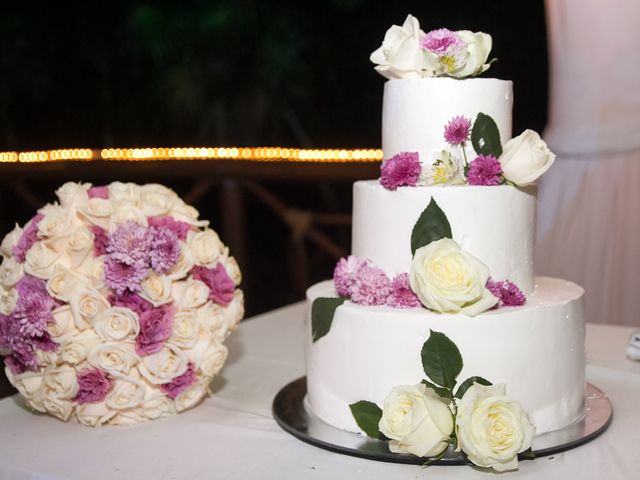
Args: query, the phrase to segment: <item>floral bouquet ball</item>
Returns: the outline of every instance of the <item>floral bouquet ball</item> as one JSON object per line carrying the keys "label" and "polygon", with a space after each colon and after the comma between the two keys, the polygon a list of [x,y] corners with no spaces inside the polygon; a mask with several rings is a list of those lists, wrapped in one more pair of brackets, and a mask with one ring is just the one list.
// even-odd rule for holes
{"label": "floral bouquet ball", "polygon": [[240,268],[206,220],[200,220],[198,211],[181,200],[175,192],[163,186],[114,182],[107,186],[94,187],[89,184],[66,183],[56,191],[58,202],[44,206],[23,228],[16,226],[0,243],[0,352],[4,357],[6,375],[32,408],[66,421],[74,416],[82,425],[131,424],[174,414],[197,405],[209,392],[210,381],[219,372],[228,354],[223,342],[244,315]]}

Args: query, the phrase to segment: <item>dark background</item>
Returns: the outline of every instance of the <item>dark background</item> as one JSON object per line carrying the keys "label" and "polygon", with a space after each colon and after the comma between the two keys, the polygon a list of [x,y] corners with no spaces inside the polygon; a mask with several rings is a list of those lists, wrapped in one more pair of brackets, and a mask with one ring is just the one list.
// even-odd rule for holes
{"label": "dark background", "polygon": [[[514,135],[529,127],[541,132],[547,116],[547,56],[543,1],[414,1],[332,0],[323,2],[226,0],[181,2],[108,0],[73,4],[39,1],[5,3],[0,20],[0,151],[84,147],[213,146],[278,146],[312,148],[379,148],[383,78],[374,71],[368,55],[379,46],[391,24],[402,24],[408,12],[419,18],[423,31],[439,28],[479,30],[492,34],[494,63],[486,76],[514,80]],[[250,195],[246,200],[247,258],[242,266],[248,316],[299,300],[303,285],[294,285],[286,267],[289,230],[272,212]],[[290,205],[315,211],[349,213],[351,208],[351,182],[303,182],[284,178],[263,183]],[[25,223],[35,212],[5,187],[0,193],[1,234],[10,230],[14,222]],[[336,259],[311,247],[307,249],[311,283],[330,276]],[[195,205],[217,230],[222,208],[235,208],[214,191]],[[27,177],[20,180],[45,201],[53,201],[54,183]],[[161,181],[183,195],[193,182],[171,180],[171,172],[150,172],[148,181]],[[93,176],[89,163],[85,167],[94,185],[125,179],[119,170]],[[349,227],[331,228],[329,234],[348,252],[350,241]]]}

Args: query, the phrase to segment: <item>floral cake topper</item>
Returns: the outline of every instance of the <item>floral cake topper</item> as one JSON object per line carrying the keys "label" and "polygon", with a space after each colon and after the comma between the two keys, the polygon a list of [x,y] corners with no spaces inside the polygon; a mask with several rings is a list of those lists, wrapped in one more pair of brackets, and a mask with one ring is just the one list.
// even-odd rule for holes
{"label": "floral cake topper", "polygon": [[420,29],[418,20],[409,14],[402,26],[393,25],[386,33],[382,45],[370,55],[370,60],[376,65],[375,70],[388,79],[401,78],[443,77],[464,78],[476,76],[486,71],[494,60],[487,61],[492,47],[492,37],[484,32],[473,32],[465,30],[453,31],[443,28],[426,33]]}

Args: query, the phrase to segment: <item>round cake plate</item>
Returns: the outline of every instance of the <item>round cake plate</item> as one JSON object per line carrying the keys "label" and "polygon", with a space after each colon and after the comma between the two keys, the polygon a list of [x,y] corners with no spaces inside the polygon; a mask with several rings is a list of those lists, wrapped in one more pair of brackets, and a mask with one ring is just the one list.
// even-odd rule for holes
{"label": "round cake plate", "polygon": [[[275,420],[284,430],[300,440],[324,449],[343,454],[380,461],[409,464],[424,464],[428,459],[406,454],[399,454],[390,452],[385,441],[371,438],[355,433],[337,429],[327,424],[314,415],[306,406],[306,377],[301,377],[282,388],[274,398],[272,409]],[[604,432],[611,422],[613,414],[611,402],[603,392],[588,382],[585,399],[585,417],[560,430],[545,433],[535,437],[532,444],[531,453],[521,454],[519,459],[527,459],[551,455],[577,447],[594,439]],[[443,457],[430,463],[436,465],[463,465],[469,463],[460,452],[454,452],[451,447]]]}

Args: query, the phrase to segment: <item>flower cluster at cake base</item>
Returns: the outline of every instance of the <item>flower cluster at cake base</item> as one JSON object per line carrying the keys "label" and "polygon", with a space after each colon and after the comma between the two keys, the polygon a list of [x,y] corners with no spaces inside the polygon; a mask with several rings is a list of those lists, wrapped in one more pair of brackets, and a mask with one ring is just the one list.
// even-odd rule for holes
{"label": "flower cluster at cake base", "polygon": [[137,423],[174,414],[197,405],[209,392],[210,382],[226,361],[227,349],[222,343],[244,315],[244,295],[238,287],[242,274],[227,248],[194,208],[184,203],[174,191],[162,186],[114,182],[107,186],[67,183],[56,191],[58,202],[44,206],[23,228],[16,226],[0,243],[0,352],[4,357],[6,375],[33,409],[66,420],[74,417],[84,425]]}
{"label": "flower cluster at cake base", "polygon": [[457,379],[463,368],[462,356],[456,345],[443,333],[431,331],[421,351],[421,360],[427,379],[416,385],[394,386],[385,399],[382,408],[372,402],[364,400],[351,404],[350,408],[356,422],[363,432],[370,437],[388,441],[389,451],[396,453],[406,453],[425,458],[426,465],[443,457],[449,449],[463,453],[469,461],[480,467],[491,468],[499,472],[518,469],[518,455],[530,451],[535,428],[519,402],[507,396],[505,384],[492,385],[488,380],[478,376],[473,376],[458,384]]}

